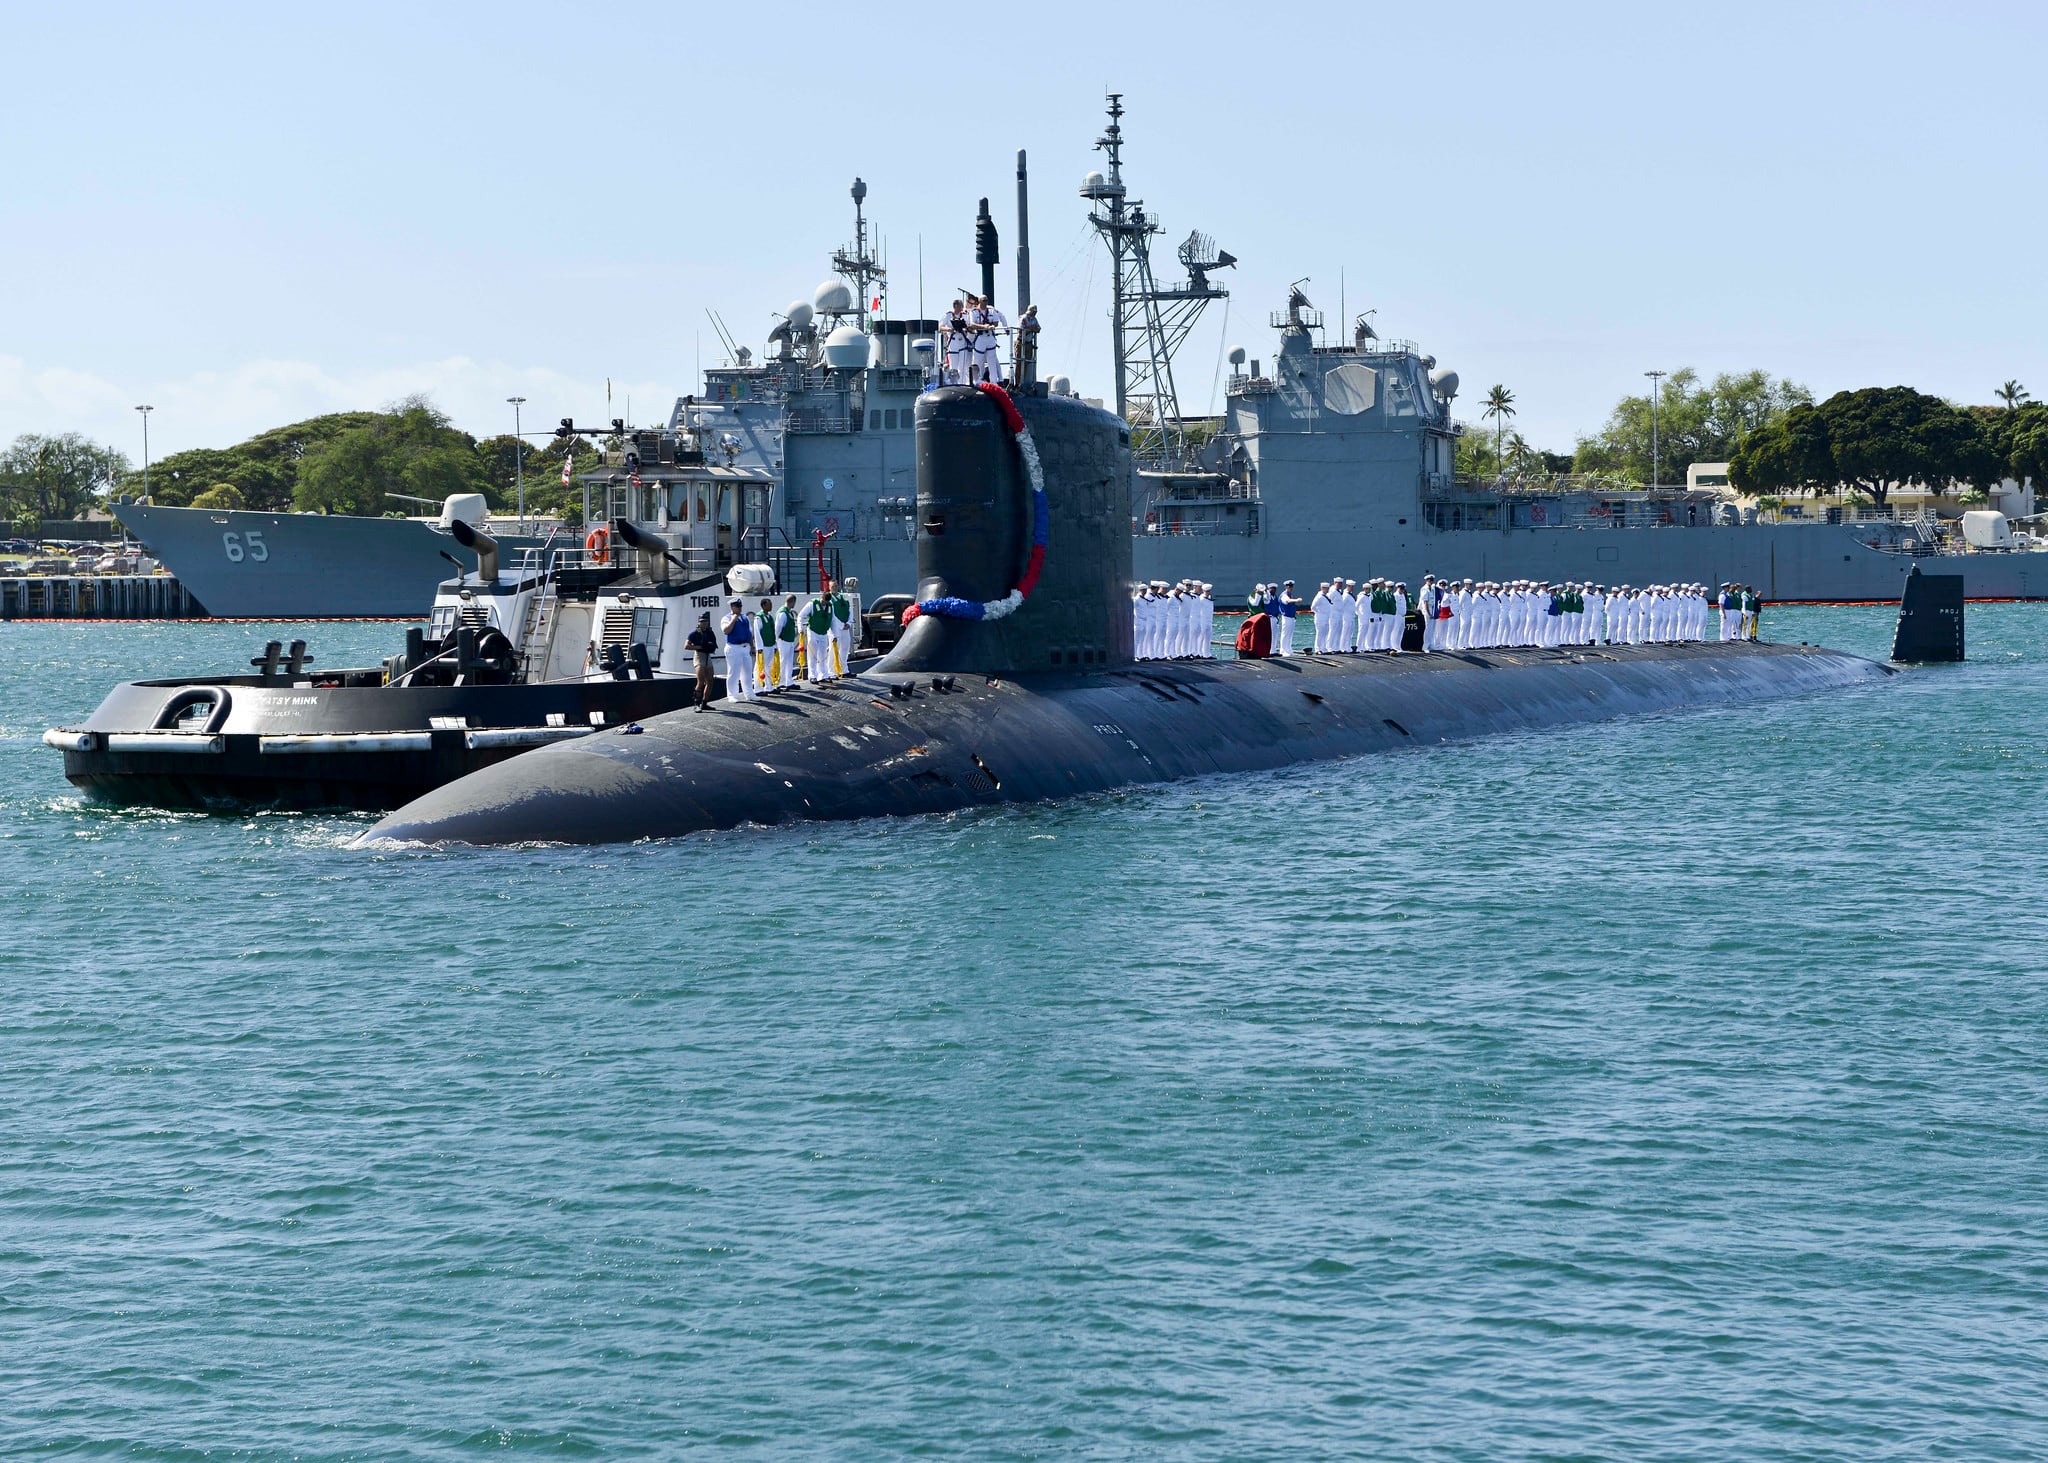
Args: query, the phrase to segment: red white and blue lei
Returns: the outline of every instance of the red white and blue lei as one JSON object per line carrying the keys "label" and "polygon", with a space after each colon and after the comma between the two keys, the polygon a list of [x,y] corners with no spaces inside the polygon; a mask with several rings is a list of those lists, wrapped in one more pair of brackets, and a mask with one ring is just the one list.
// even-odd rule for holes
{"label": "red white and blue lei", "polygon": [[905,609],[901,618],[904,625],[923,615],[966,620],[997,620],[1019,609],[1032,592],[1042,573],[1049,533],[1049,503],[1044,486],[1043,470],[1034,442],[1011,396],[1000,386],[993,383],[978,383],[978,388],[996,399],[1023,460],[1032,494],[1033,529],[1032,546],[1019,582],[1004,598],[979,603],[955,597],[941,597],[918,602]]}

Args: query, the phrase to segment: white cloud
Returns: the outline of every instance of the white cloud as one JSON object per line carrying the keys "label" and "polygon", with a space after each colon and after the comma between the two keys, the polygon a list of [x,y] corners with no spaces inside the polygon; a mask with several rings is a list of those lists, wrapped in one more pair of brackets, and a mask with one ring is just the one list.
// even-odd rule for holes
{"label": "white cloud", "polygon": [[529,434],[549,427],[562,415],[597,421],[632,410],[636,422],[666,421],[668,408],[686,387],[672,383],[613,381],[613,409],[604,412],[606,383],[579,379],[547,367],[510,365],[461,357],[338,373],[308,361],[258,359],[225,371],[207,371],[133,386],[59,365],[42,365],[0,354],[0,442],[22,433],[79,432],[141,460],[141,429],[133,409],[137,403],[151,403],[150,447],[153,458],[190,447],[228,447],[259,431],[335,411],[379,408],[414,393],[426,394],[462,428],[480,437],[511,430],[512,412],[504,398],[525,396],[524,425]]}

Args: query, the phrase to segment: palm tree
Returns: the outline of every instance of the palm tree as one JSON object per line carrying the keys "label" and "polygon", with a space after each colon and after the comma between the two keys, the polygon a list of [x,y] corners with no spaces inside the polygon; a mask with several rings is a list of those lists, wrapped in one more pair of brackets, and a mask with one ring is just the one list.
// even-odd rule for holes
{"label": "palm tree", "polygon": [[1496,384],[1489,389],[1485,398],[1485,407],[1482,416],[1494,419],[1496,426],[1496,464],[1504,463],[1502,452],[1502,438],[1506,420],[1515,416],[1514,396],[1504,385]]}
{"label": "palm tree", "polygon": [[2005,404],[2009,411],[2015,411],[2029,400],[2029,395],[2026,389],[2015,380],[2008,379],[1995,393]]}

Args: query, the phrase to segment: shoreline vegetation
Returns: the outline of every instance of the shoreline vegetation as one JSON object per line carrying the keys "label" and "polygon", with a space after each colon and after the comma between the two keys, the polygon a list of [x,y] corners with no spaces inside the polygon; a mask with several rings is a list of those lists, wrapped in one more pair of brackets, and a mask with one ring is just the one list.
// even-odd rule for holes
{"label": "shoreline vegetation", "polygon": [[[1996,392],[2000,405],[1964,407],[1904,386],[1842,391],[1817,404],[1806,387],[1761,370],[1719,374],[1708,382],[1688,367],[1669,373],[1654,404],[1648,394],[1623,396],[1598,432],[1579,438],[1570,454],[1531,446],[1511,424],[1517,410],[1513,390],[1496,384],[1482,397],[1484,422],[1459,438],[1455,468],[1462,479],[1574,477],[1623,489],[1652,481],[1653,449],[1657,480],[1681,483],[1694,462],[1729,462],[1731,485],[1750,496],[1858,496],[1881,506],[1894,488],[1955,489],[1968,502],[2001,480],[2048,482],[2048,403],[2035,402],[2018,382],[2007,380]],[[562,456],[573,453],[573,472],[594,470],[600,451],[582,437],[525,447],[509,433],[479,439],[459,429],[428,398],[414,395],[378,411],[337,412],[266,430],[228,448],[186,448],[149,465],[150,501],[169,506],[403,517],[455,493],[481,493],[495,512],[514,508],[522,456],[528,513],[565,514],[582,496],[561,483]],[[123,453],[74,433],[47,436],[30,433],[0,451],[0,518],[32,537],[44,521],[76,518],[116,497],[141,498],[144,473]]]}

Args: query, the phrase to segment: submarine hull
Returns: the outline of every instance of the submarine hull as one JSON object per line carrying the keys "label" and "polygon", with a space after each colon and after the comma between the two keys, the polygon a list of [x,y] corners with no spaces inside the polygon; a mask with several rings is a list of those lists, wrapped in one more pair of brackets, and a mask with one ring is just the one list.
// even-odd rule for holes
{"label": "submarine hull", "polygon": [[1880,664],[1828,649],[1738,642],[1451,654],[1150,663],[1075,674],[931,677],[883,671],[750,703],[651,718],[637,733],[618,729],[532,752],[431,792],[382,821],[362,840],[477,844],[618,842],[761,824],[951,811],[989,804],[1037,801],[1212,774],[1254,771],[1612,717],[1736,703],[1841,688],[1889,675]]}

